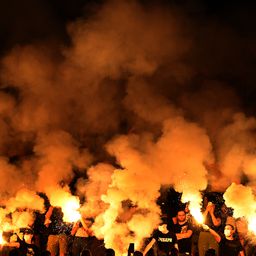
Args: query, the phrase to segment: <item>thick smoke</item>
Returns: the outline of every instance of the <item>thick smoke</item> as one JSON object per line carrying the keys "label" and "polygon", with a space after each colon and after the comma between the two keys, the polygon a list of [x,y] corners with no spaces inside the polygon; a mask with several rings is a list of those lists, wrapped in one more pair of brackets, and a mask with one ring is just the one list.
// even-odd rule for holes
{"label": "thick smoke", "polygon": [[247,187],[240,184],[238,185],[234,183],[232,183],[228,188],[225,193],[224,196],[225,201],[226,199],[226,204],[234,209],[234,217],[237,218],[243,217],[246,219],[240,219],[238,223],[238,231],[246,236],[255,243],[256,241],[255,235],[256,233],[255,224],[256,208],[256,204],[255,195],[250,187]]}
{"label": "thick smoke", "polygon": [[[201,200],[200,193],[208,187],[222,192],[233,182],[255,185],[255,118],[244,113],[239,99],[231,84],[220,76],[222,65],[229,74],[231,69],[222,64],[227,42],[237,39],[235,32],[226,27],[217,31],[218,23],[205,24],[215,31],[214,45],[207,40],[209,32],[191,20],[190,16],[178,9],[152,4],[151,8],[136,1],[110,1],[101,5],[92,16],[80,19],[67,25],[70,44],[63,44],[58,47],[42,42],[12,48],[1,60],[0,125],[0,193],[7,207],[1,214],[1,223],[5,222],[5,215],[17,208],[30,208],[23,211],[24,215],[31,210],[43,210],[41,206],[31,209],[26,198],[20,195],[21,191],[30,191],[32,201],[36,192],[46,192],[52,205],[67,208],[71,204],[74,211],[79,209],[79,196],[84,201],[80,211],[83,216],[95,217],[94,230],[98,238],[103,238],[107,247],[113,247],[119,255],[123,254],[132,240],[139,249],[143,241],[159,223],[161,212],[156,202],[162,185],[173,186],[177,191],[183,192],[182,201],[191,201],[191,208],[199,209]],[[205,61],[205,51],[214,52],[212,59]],[[230,52],[239,53],[239,45],[235,44]],[[237,71],[239,66],[234,64],[233,68]],[[220,48],[223,41],[225,48]],[[215,54],[219,46],[220,52]],[[76,182],[74,187],[68,186]]]}

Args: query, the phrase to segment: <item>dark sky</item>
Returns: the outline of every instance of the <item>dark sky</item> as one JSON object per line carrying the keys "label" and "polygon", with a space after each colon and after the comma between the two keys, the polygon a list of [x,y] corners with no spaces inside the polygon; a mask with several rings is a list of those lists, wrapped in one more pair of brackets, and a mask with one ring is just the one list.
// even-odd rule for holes
{"label": "dark sky", "polygon": [[[82,16],[87,17],[92,10],[98,7],[106,1],[100,0],[27,0],[22,1],[14,0],[0,2],[0,21],[2,48],[9,48],[18,43],[26,43],[38,39],[45,39],[49,37],[58,37],[65,36],[66,26],[67,22],[73,21]],[[170,8],[177,7],[190,15],[191,19],[203,22],[203,21],[216,20],[233,28],[243,37],[255,37],[253,29],[255,25],[254,13],[256,5],[253,1],[232,1],[232,2],[217,0],[206,1],[194,0],[190,1],[186,0],[142,1],[139,2],[149,6],[153,3],[160,3],[165,5]]]}
{"label": "dark sky", "polygon": [[[256,80],[254,75],[256,60],[256,54],[255,45],[256,41],[255,28],[255,19],[254,17],[256,4],[251,1],[225,1],[217,0],[205,1],[195,0],[191,1],[185,0],[143,1],[140,2],[149,8],[160,3],[170,9],[178,7],[188,17],[189,21],[195,24],[196,30],[194,34],[198,41],[198,47],[193,54],[202,56],[198,65],[206,66],[210,71],[209,75],[232,83],[232,87],[236,88],[243,101],[244,107],[246,111],[254,111],[254,96],[256,92]],[[69,43],[69,39],[66,28],[67,23],[71,22],[81,17],[88,17],[106,1],[86,0],[10,0],[10,1],[0,1],[0,52],[2,56],[16,45],[24,45],[43,40],[61,43],[65,44]],[[219,57],[213,60],[211,64],[207,64],[210,54],[219,55]],[[222,70],[215,70],[219,65],[223,63],[223,59],[225,59]],[[230,35],[225,34],[225,28],[231,31]],[[223,36],[225,41],[216,40]],[[212,38],[205,38],[210,36],[211,34]]]}

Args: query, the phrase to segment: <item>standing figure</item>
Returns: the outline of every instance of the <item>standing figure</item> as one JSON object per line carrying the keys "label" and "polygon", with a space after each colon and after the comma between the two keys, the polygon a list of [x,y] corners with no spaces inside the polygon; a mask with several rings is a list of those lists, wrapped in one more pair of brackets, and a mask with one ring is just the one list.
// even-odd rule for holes
{"label": "standing figure", "polygon": [[153,233],[153,237],[152,239],[146,247],[143,253],[143,256],[145,256],[150,249],[151,249],[154,244],[156,244],[157,248],[157,256],[167,256],[172,255],[170,256],[177,255],[178,248],[176,236],[174,232],[168,230],[167,226],[168,222],[167,218],[163,219],[157,230]]}
{"label": "standing figure", "polygon": [[192,225],[188,221],[186,218],[186,214],[184,210],[179,210],[177,214],[177,224],[174,225],[174,231],[176,235],[178,241],[179,255],[181,256],[186,255],[190,255],[191,253],[191,237],[193,233],[192,229]]}
{"label": "standing figure", "polygon": [[204,229],[209,232],[219,244],[219,255],[222,256],[245,256],[242,245],[241,244],[239,240],[239,239],[234,237],[235,232],[235,228],[231,224],[227,224],[225,227],[224,232],[224,236],[219,235],[219,234],[208,226],[207,225],[203,225]]}
{"label": "standing figure", "polygon": [[80,255],[81,252],[86,249],[90,249],[90,237],[93,236],[93,232],[91,229],[91,227],[93,223],[93,219],[89,218],[83,219],[82,217],[81,220],[75,223],[72,229],[71,234],[73,236],[74,236],[72,247],[72,255],[75,256]]}
{"label": "standing figure", "polygon": [[51,254],[51,256],[57,256],[55,255],[64,256],[68,253],[67,252],[68,242],[66,233],[68,228],[67,227],[63,220],[63,213],[60,207],[52,207],[51,205],[45,217],[45,225],[48,226],[49,232],[48,230],[49,234],[47,245],[47,249]]}
{"label": "standing figure", "polygon": [[[209,226],[209,227],[217,232],[219,232],[221,228],[221,222],[222,224],[221,218],[218,214],[215,208],[215,204],[211,203],[213,202],[208,202],[207,198],[205,198],[205,202],[207,205],[205,210],[203,214],[205,220],[205,224]],[[202,230],[199,235],[198,245],[199,255],[200,256],[204,256],[207,250],[210,249],[214,249],[217,253],[218,256],[218,244],[215,240],[209,233],[204,230]]]}

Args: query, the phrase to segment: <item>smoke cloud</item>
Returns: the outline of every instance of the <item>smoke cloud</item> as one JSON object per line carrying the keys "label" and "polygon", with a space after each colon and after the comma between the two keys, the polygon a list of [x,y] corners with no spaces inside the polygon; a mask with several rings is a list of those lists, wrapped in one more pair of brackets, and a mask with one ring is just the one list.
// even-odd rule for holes
{"label": "smoke cloud", "polygon": [[[153,3],[143,4],[138,1],[109,1],[99,6],[90,16],[80,18],[68,24],[66,30],[70,43],[50,44],[45,40],[23,45],[16,45],[1,58],[0,84],[0,192],[5,208],[0,208],[1,224],[6,223],[6,215],[18,208],[26,208],[22,214],[35,210],[43,211],[41,201],[34,192],[45,192],[54,206],[66,207],[66,202],[72,202],[75,212],[79,208],[83,217],[95,217],[94,230],[98,238],[103,238],[107,247],[113,247],[119,256],[123,254],[132,240],[137,248],[141,248],[143,241],[159,223],[161,211],[156,202],[160,194],[161,185],[172,186],[182,194],[183,202],[190,201],[191,208],[200,208],[201,198],[200,192],[208,188],[224,192],[232,182],[248,184],[247,191],[255,187],[255,118],[244,109],[236,87],[227,78],[236,73],[242,68],[242,78],[245,71],[234,58],[247,64],[247,59],[239,54],[240,50],[239,37],[236,32],[227,26],[220,27],[217,21],[210,21],[203,25],[200,19],[174,6]],[[225,195],[225,199],[234,209],[240,209],[230,195],[233,184]],[[251,200],[253,194],[245,193],[245,197]],[[246,212],[240,211],[237,216],[245,216]]]}

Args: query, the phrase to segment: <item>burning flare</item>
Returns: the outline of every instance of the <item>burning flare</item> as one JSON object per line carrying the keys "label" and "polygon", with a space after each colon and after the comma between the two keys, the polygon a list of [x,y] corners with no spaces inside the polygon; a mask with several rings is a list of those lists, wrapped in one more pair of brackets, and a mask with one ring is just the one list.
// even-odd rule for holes
{"label": "burning flare", "polygon": [[64,215],[63,220],[66,222],[75,222],[81,219],[81,215],[79,211],[80,206],[79,201],[75,200],[78,199],[74,197],[72,198],[71,198],[63,204],[62,209]]}
{"label": "burning flare", "polygon": [[74,196],[68,191],[63,190],[65,189],[59,188],[55,188],[55,189],[51,191],[50,198],[51,205],[59,207],[61,207],[63,212],[63,220],[66,222],[74,222],[78,221],[81,217],[81,215],[79,211],[80,207],[80,203],[79,198],[80,197]]}
{"label": "burning flare", "polygon": [[234,210],[234,217],[237,218],[241,217],[245,217],[248,223],[248,227],[249,231],[251,231],[254,236],[256,235],[256,203],[255,196],[251,187],[244,186],[240,184],[238,185],[234,183],[232,183],[225,192],[224,197],[227,206],[232,207]]}
{"label": "burning flare", "polygon": [[3,232],[1,229],[0,234],[0,245],[4,245],[6,242],[3,237]]}
{"label": "burning flare", "polygon": [[182,197],[182,201],[185,202],[189,202],[189,206],[190,212],[198,224],[203,224],[204,222],[204,218],[202,213],[200,209],[201,207],[201,202],[202,200],[200,192],[197,191],[191,192],[188,191],[187,193],[183,193]]}

